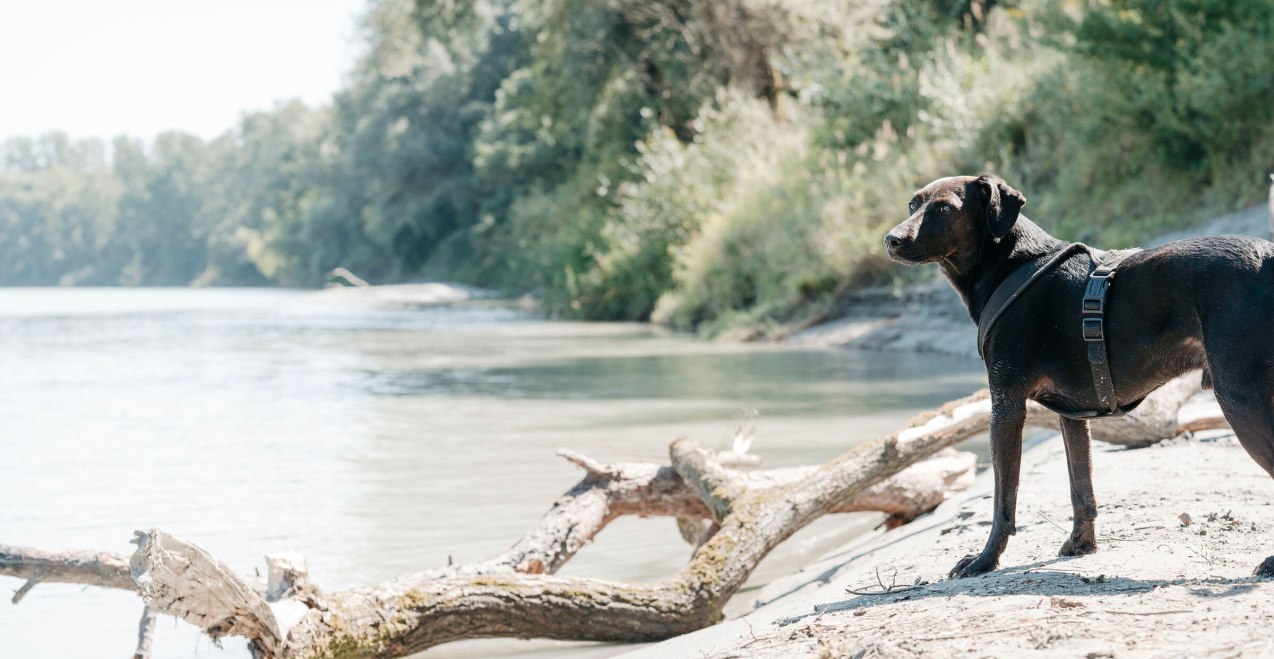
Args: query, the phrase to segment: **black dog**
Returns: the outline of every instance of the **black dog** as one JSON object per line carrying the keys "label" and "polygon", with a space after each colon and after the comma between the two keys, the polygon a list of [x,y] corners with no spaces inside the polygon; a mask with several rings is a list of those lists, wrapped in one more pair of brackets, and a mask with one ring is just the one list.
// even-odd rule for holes
{"label": "black dog", "polygon": [[[1026,400],[1032,399],[1060,413],[1074,513],[1074,530],[1059,552],[1067,557],[1095,552],[1096,502],[1092,491],[1088,419],[1109,412],[1095,386],[1080,308],[1097,256],[1088,247],[1060,242],[1019,213],[1025,202],[1021,193],[992,176],[938,179],[915,194],[909,204],[910,217],[884,238],[891,258],[905,264],[936,263],[964,301],[973,320],[978,323],[997,289],[1020,269],[1051,265],[1010,303],[986,333],[984,357],[992,399],[991,442],[995,484],[995,514],[989,540],[981,553],[959,560],[951,576],[971,576],[994,570],[1014,528]],[[1106,351],[1115,394],[1108,399],[1116,414],[1130,410],[1156,388],[1191,369],[1204,369],[1204,385],[1211,383],[1221,408],[1243,447],[1257,463],[1274,477],[1274,243],[1244,236],[1209,236],[1182,240],[1125,257],[1110,282],[1104,311]],[[1274,577],[1274,557],[1266,558],[1256,573]]]}

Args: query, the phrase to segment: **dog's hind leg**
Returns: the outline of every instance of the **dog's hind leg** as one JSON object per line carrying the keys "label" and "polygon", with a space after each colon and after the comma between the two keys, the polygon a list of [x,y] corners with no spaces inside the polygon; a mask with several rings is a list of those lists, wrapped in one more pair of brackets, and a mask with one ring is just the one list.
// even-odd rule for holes
{"label": "dog's hind leg", "polygon": [[1256,325],[1251,324],[1241,332],[1206,332],[1205,339],[1208,367],[1217,401],[1240,443],[1253,460],[1274,477],[1274,346],[1264,347],[1274,341],[1274,322]]}
{"label": "dog's hind leg", "polygon": [[[1270,475],[1274,477],[1274,402],[1268,388],[1263,398],[1250,394],[1255,392],[1236,393],[1228,391],[1219,382],[1216,390],[1217,398],[1226,417],[1240,443],[1251,457]],[[1274,578],[1274,556],[1269,556],[1254,570],[1257,576]]]}
{"label": "dog's hind leg", "polygon": [[[1249,455],[1270,475],[1274,477],[1274,351],[1253,355],[1250,350],[1242,351],[1231,349],[1242,344],[1232,341],[1227,347],[1232,348],[1221,355],[1209,350],[1208,360],[1218,402],[1237,439]],[[1257,567],[1255,575],[1274,578],[1274,555]],[[1268,334],[1250,345],[1263,346],[1273,334]]]}
{"label": "dog's hind leg", "polygon": [[[1274,404],[1271,400],[1271,394],[1267,393],[1263,398],[1225,391],[1219,386],[1216,394],[1224,413],[1240,443],[1253,459],[1272,476],[1274,476]],[[1255,575],[1266,578],[1274,578],[1274,556],[1269,556],[1254,571]]]}
{"label": "dog's hind leg", "polygon": [[1061,417],[1061,425],[1066,453],[1073,513],[1073,531],[1059,551],[1059,556],[1077,556],[1097,552],[1094,521],[1097,515],[1097,508],[1092,482],[1091,457],[1091,441],[1088,421]]}

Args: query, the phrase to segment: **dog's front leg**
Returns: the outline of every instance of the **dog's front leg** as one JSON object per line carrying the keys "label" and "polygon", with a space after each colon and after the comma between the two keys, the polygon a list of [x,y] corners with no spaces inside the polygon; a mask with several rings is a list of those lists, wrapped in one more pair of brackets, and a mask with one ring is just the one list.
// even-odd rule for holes
{"label": "dog's front leg", "polygon": [[1061,417],[1061,426],[1066,454],[1073,511],[1073,532],[1059,552],[1059,556],[1078,556],[1097,552],[1094,521],[1098,513],[1092,483],[1090,430],[1088,421]]}
{"label": "dog's front leg", "polygon": [[1025,398],[998,396],[993,392],[992,397],[991,436],[990,440],[995,484],[994,501],[994,517],[989,538],[982,552],[977,555],[969,555],[959,561],[948,576],[957,577],[975,576],[995,569],[999,558],[1007,544],[1009,536],[1015,534],[1015,514],[1021,462],[1022,436],[1026,413]]}

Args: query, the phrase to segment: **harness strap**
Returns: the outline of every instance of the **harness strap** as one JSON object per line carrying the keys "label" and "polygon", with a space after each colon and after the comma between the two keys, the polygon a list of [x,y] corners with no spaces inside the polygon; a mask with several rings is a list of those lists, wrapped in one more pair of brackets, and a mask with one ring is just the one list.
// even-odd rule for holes
{"label": "harness strap", "polygon": [[979,318],[977,344],[980,358],[985,359],[984,347],[990,330],[1006,309],[1033,283],[1042,275],[1073,254],[1088,248],[1081,243],[1073,243],[1050,255],[1044,255],[1025,264],[1016,270],[998,286],[992,295]]}
{"label": "harness strap", "polygon": [[1082,302],[1082,335],[1087,345],[1087,353],[1099,406],[1099,413],[1114,414],[1119,410],[1109,364],[1104,329],[1104,314],[1107,296],[1116,268],[1125,258],[1141,250],[1133,249],[1110,252],[1100,261],[1088,278]]}

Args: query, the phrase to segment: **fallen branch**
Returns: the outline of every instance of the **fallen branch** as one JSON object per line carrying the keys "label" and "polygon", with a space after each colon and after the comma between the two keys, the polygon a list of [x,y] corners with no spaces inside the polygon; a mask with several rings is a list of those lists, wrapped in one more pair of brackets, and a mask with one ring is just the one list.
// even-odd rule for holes
{"label": "fallen branch", "polygon": [[[509,637],[612,641],[653,641],[699,629],[720,620],[722,608],[772,549],[815,519],[832,512],[881,509],[913,517],[938,504],[946,490],[971,476],[970,455],[951,451],[925,463],[921,461],[986,431],[991,406],[984,391],[917,418],[896,434],[861,445],[825,465],[747,472],[724,466],[719,456],[684,438],[670,445],[670,465],[606,464],[569,451],[561,455],[586,471],[585,478],[559,499],[534,528],[505,554],[487,561],[412,574],[375,586],[324,593],[313,587],[298,556],[269,557],[270,579],[264,587],[254,586],[201,549],[157,530],[139,532],[130,581],[121,578],[118,555],[61,553],[62,560],[45,560],[31,550],[0,549],[0,574],[45,581],[67,581],[139,590],[153,611],[180,616],[214,636],[245,635],[257,657],[404,656],[450,641],[483,637]],[[648,584],[553,576],[556,571],[616,517],[623,515],[668,516],[681,520],[697,547],[689,564],[672,579]],[[1121,419],[1093,424],[1096,438],[1129,445],[1151,443],[1180,431],[1179,410],[1196,388],[1179,381],[1164,388],[1133,413]],[[1037,405],[1028,411],[1028,425],[1055,429],[1058,418]],[[96,557],[87,567],[70,557]]]}
{"label": "fallen branch", "polygon": [[156,622],[156,616],[148,605],[143,607],[143,612],[139,622],[139,633],[138,644],[134,655],[134,659],[150,659]]}
{"label": "fallen branch", "polygon": [[128,559],[125,555],[90,551],[49,551],[23,547],[0,545],[0,575],[28,580],[16,593],[12,600],[16,605],[36,585],[42,583],[69,583],[137,591],[129,570]]}
{"label": "fallen branch", "polygon": [[[1093,438],[1104,442],[1127,446],[1131,448],[1142,447],[1180,435],[1190,430],[1184,426],[1181,414],[1186,403],[1200,388],[1201,372],[1194,371],[1169,382],[1148,396],[1136,410],[1124,416],[1092,422],[1091,427]],[[1214,412],[1208,417],[1214,428],[1229,427],[1223,417]],[[1060,429],[1057,415],[1048,413],[1050,422],[1046,427]]]}
{"label": "fallen branch", "polygon": [[899,586],[896,582],[896,572],[891,578],[891,582],[887,587],[884,583],[879,570],[878,566],[875,573],[876,581],[880,589],[874,591],[862,589],[847,588],[846,592],[852,594],[863,596],[874,596],[899,593],[922,589],[926,584],[922,583],[918,577],[914,584],[905,586]]}
{"label": "fallen branch", "polygon": [[[1215,407],[1200,409],[1187,409],[1186,404],[1199,390],[1201,375],[1200,371],[1192,371],[1167,383],[1152,393],[1134,410],[1124,416],[1097,420],[1091,423],[1091,438],[1103,442],[1135,448],[1146,446],[1187,433],[1210,429],[1228,428],[1229,424]],[[1060,431],[1060,421],[1057,414],[1030,400],[1027,406],[1026,426]],[[984,389],[965,399],[948,404],[932,414],[937,416],[955,404],[970,404],[976,401],[985,401],[986,410],[978,410],[989,420],[989,391]]]}
{"label": "fallen branch", "polygon": [[[723,468],[689,439],[678,440],[670,447],[671,468],[686,482],[713,516],[720,519],[720,529],[696,551],[689,565],[673,578],[653,585],[527,574],[461,576],[411,575],[379,586],[334,593],[321,602],[322,614],[311,610],[290,632],[287,656],[318,656],[340,648],[347,656],[403,655],[462,638],[504,636],[613,641],[649,641],[685,633],[716,622],[726,602],[748,578],[757,564],[776,546],[802,527],[920,460],[983,431],[990,408],[980,395],[951,404],[938,414],[919,420],[892,437],[864,444],[830,463],[785,476],[783,483],[753,489],[747,485],[748,474]],[[623,468],[593,469],[598,474],[613,474]],[[357,624],[359,620],[378,620],[378,625]]]}
{"label": "fallen branch", "polygon": [[[624,515],[647,517],[665,516],[693,522],[701,534],[700,520],[711,520],[712,513],[704,502],[675,469],[646,463],[604,463],[563,448],[558,455],[585,470],[587,476],[558,499],[533,529],[502,555],[474,564],[450,566],[422,572],[415,576],[435,578],[513,573],[532,574],[553,574],[613,520]],[[906,522],[936,507],[951,492],[963,489],[972,483],[976,459],[973,454],[951,450],[937,455],[870,488],[859,495],[837,503],[828,513],[881,512]],[[787,486],[805,479],[821,467],[802,466],[750,472],[729,472],[741,488],[756,492]],[[701,537],[686,540],[699,545]]]}
{"label": "fallen branch", "polygon": [[153,610],[182,618],[202,629],[213,639],[228,635],[236,635],[248,638],[253,646],[266,656],[277,656],[282,648],[286,630],[282,629],[264,598],[226,565],[201,548],[160,531],[137,532],[134,541],[138,546],[130,560],[132,575],[146,604]]}

